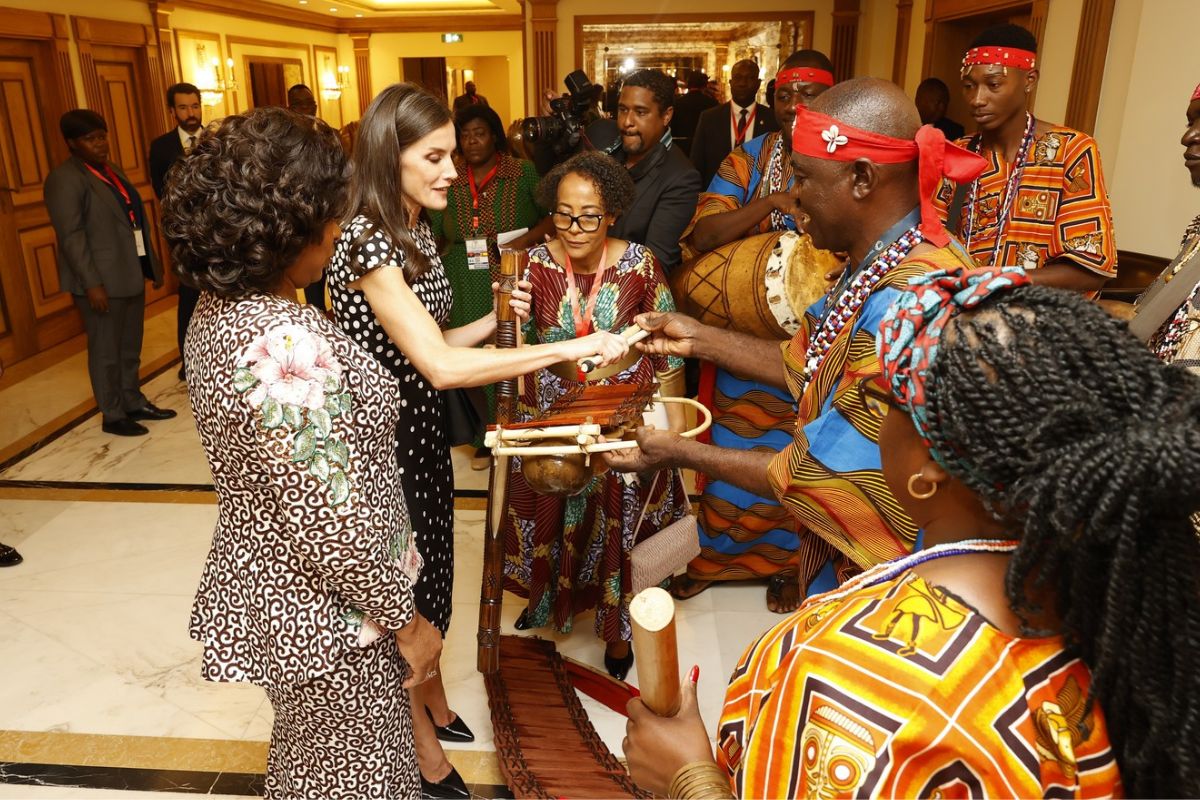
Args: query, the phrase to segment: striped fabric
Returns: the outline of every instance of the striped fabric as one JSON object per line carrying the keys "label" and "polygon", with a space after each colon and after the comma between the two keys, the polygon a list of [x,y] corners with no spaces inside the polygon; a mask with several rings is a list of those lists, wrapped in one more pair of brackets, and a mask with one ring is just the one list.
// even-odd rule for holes
{"label": "striped fabric", "polygon": [[1061,638],[1015,638],[995,628],[987,619],[944,589],[928,583],[911,571],[837,598],[831,594],[811,597],[798,611],[766,633],[745,652],[733,673],[717,735],[717,762],[728,771],[737,796],[757,798],[842,797],[1042,797],[1075,798],[1121,796],[1121,783],[1100,707],[1084,711],[1090,676],[1087,666],[1064,650]]}
{"label": "striped fabric", "polygon": [[[1111,210],[1097,145],[1092,137],[1069,128],[1041,123],[1037,126],[1045,131],[1034,139],[1027,165],[1022,174],[997,266],[1019,266],[1031,271],[1055,259],[1066,258],[1093,272],[1108,276],[1116,275],[1116,251]],[[963,236],[969,213],[974,213],[974,237],[969,250],[980,266],[993,266],[991,260],[1010,167],[995,151],[984,151],[990,165],[979,179],[979,187],[973,209],[963,208],[956,235]],[[935,198],[935,206],[944,221],[956,187],[952,182],[944,179]],[[956,144],[969,148],[972,137],[962,137]]]}
{"label": "striped fabric", "polygon": [[946,247],[906,260],[884,277],[834,342],[813,380],[800,396],[806,348],[819,322],[828,294],[807,310],[800,332],[782,346],[788,385],[800,404],[792,442],[771,463],[768,477],[784,505],[812,535],[802,536],[800,557],[802,586],[810,580],[832,555],[837,557],[838,577],[843,580],[855,567],[864,568],[905,555],[913,549],[918,530],[891,495],[880,471],[878,419],[867,411],[857,385],[862,378],[880,374],[876,340],[883,315],[913,276],[934,270],[971,266],[959,248]]}

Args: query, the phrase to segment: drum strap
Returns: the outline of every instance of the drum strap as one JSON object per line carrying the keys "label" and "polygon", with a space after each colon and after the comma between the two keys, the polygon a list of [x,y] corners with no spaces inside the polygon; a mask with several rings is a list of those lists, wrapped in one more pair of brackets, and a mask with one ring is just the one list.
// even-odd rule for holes
{"label": "drum strap", "polygon": [[969,184],[965,183],[957,184],[948,208],[946,228],[957,238],[965,198],[969,188]]}
{"label": "drum strap", "polygon": [[1171,318],[1188,299],[1200,281],[1200,249],[1194,246],[1184,248],[1147,290],[1138,301],[1136,314],[1129,324],[1130,331],[1142,341],[1148,341],[1167,320]]}

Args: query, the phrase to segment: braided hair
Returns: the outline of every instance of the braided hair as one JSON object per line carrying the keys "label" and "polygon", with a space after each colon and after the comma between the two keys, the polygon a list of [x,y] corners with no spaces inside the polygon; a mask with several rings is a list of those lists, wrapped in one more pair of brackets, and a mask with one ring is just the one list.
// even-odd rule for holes
{"label": "braided hair", "polygon": [[1050,592],[1066,643],[1092,670],[1090,704],[1100,702],[1128,796],[1200,796],[1200,760],[1194,755],[1200,732],[1200,545],[1191,515],[1200,507],[1200,379],[1180,368],[1163,365],[1116,320],[1075,294],[1032,285],[994,295],[976,310],[962,314],[947,329],[927,380],[930,442],[943,453],[953,453],[969,467],[957,476],[1021,537],[1005,581],[1010,606],[1024,619],[1040,610],[1030,593]]}

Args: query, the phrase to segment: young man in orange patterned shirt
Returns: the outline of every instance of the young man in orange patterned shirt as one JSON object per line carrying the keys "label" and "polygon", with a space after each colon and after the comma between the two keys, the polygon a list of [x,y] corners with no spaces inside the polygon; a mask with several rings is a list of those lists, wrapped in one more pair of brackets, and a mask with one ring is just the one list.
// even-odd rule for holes
{"label": "young man in orange patterned shirt", "polygon": [[957,142],[990,161],[983,175],[968,185],[943,181],[934,200],[949,229],[961,239],[981,266],[1021,266],[1036,283],[1094,294],[1116,271],[1116,254],[1111,211],[1096,141],[1085,133],[1036,119],[1027,109],[1030,94],[1037,83],[1036,40],[1031,32],[1015,24],[992,26],[973,41],[963,60],[962,87],[978,132]]}

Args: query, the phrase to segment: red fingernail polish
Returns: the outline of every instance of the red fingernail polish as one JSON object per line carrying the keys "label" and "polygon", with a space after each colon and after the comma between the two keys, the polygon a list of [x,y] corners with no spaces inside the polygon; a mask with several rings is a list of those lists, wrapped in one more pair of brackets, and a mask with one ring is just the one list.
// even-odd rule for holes
{"label": "red fingernail polish", "polygon": [[693,684],[697,684],[698,680],[700,669],[698,665],[694,665],[691,669],[688,674],[688,680]]}

